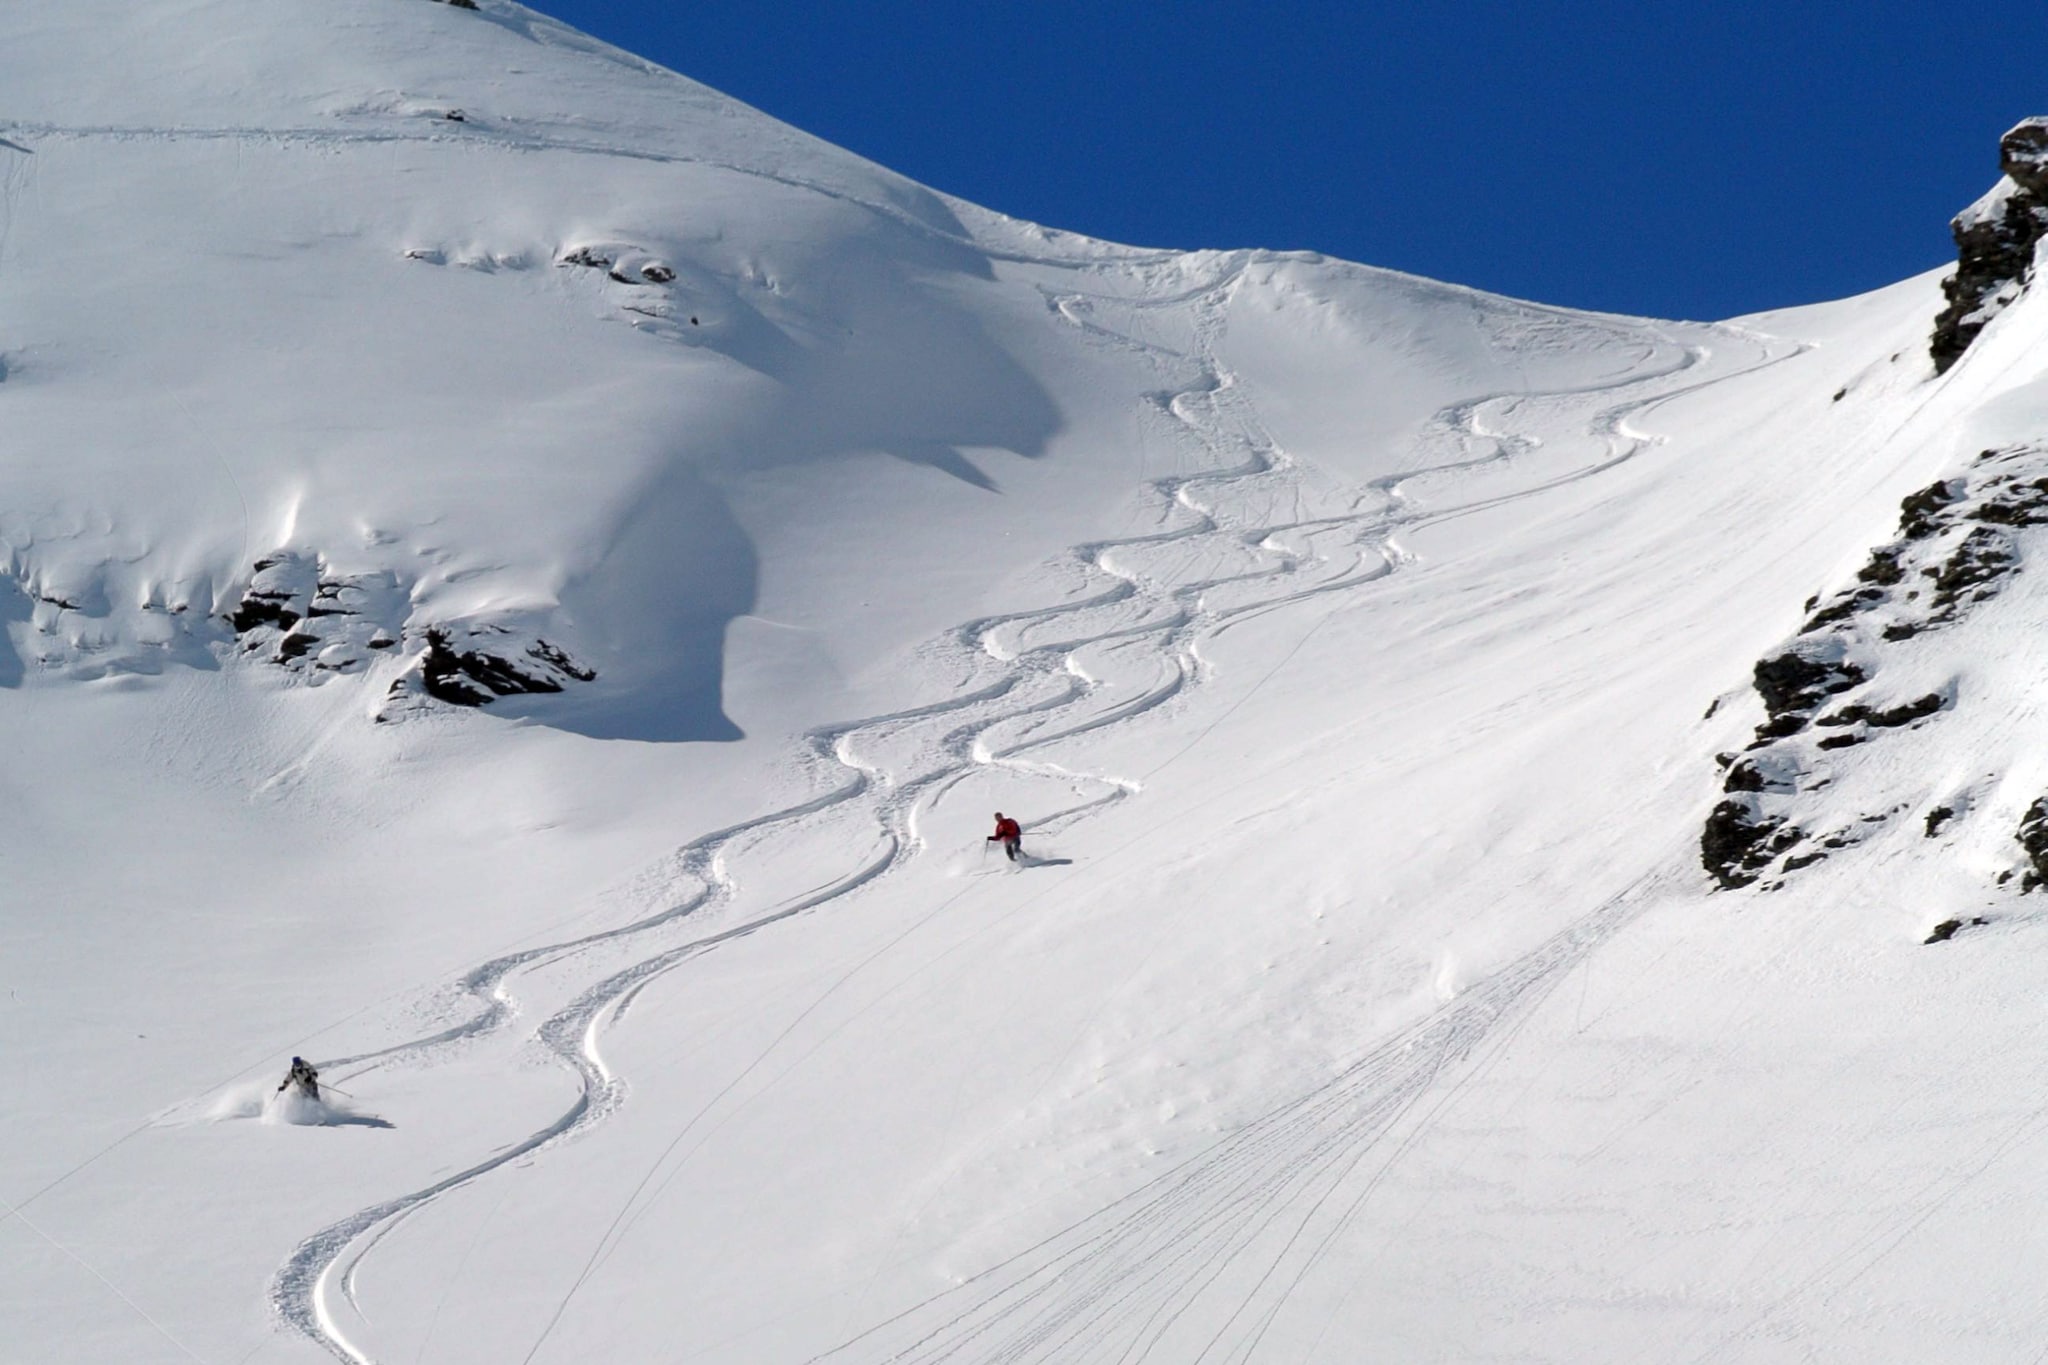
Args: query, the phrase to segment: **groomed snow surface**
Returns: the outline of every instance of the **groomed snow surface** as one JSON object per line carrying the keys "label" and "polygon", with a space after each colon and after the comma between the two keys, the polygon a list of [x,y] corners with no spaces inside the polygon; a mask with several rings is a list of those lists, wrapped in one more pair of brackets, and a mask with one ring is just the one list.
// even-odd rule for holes
{"label": "groomed snow surface", "polygon": [[[507,3],[81,0],[0,12],[0,774],[12,817],[0,825],[0,1360],[31,1362],[1122,1362],[2034,1360],[2048,1333],[2037,911],[1996,881],[2005,831],[2047,786],[2021,584],[2002,603],[1998,705],[1955,708],[1940,746],[1859,753],[1893,791],[1979,783],[1967,858],[1881,837],[1771,892],[1710,893],[1698,830],[1759,714],[1748,670],[1890,535],[1898,500],[1984,447],[2043,430],[2048,305],[2022,297],[1940,382],[1924,357],[1933,277],[1842,303],[1712,325],[1575,314],[1300,254],[1131,251],[1009,221],[931,192]],[[431,628],[555,642],[597,679],[467,712],[407,693]],[[351,584],[366,628],[330,652],[288,658],[225,620],[275,555]],[[295,1052],[341,1090],[319,1103],[273,1092]],[[997,808],[1022,819],[1029,860],[1014,868],[983,842]],[[1958,914],[1990,925],[1926,948],[1926,929]]]}

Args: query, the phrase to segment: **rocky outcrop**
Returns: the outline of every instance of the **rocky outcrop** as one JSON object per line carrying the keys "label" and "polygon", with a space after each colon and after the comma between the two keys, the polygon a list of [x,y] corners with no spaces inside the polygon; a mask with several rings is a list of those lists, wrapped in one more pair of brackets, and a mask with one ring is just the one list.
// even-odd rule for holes
{"label": "rocky outcrop", "polygon": [[1710,814],[1702,833],[1701,850],[1703,864],[1724,889],[1737,889],[1754,883],[1775,858],[1797,844],[1804,834],[1783,816],[1767,814],[1754,796],[1741,795],[1722,800]]}
{"label": "rocky outcrop", "polygon": [[337,571],[322,557],[282,551],[255,562],[252,580],[235,607],[225,615],[240,653],[297,673],[316,683],[331,675],[365,671],[380,656],[407,660],[389,687],[379,720],[392,719],[411,703],[437,702],[474,708],[506,696],[561,692],[569,683],[594,681],[596,674],[560,647],[522,628],[520,620],[423,624],[413,623],[411,593],[389,572],[350,574]]}
{"label": "rocky outcrop", "polygon": [[2029,892],[2048,884],[2048,796],[2036,800],[2025,813],[2015,833],[2015,837],[2026,855],[2027,865],[2021,881],[2021,892]]}
{"label": "rocky outcrop", "polygon": [[565,253],[556,260],[557,267],[580,267],[604,271],[610,280],[620,284],[661,286],[673,283],[677,277],[675,269],[640,248],[623,245],[602,244],[581,246]]}
{"label": "rocky outcrop", "polygon": [[[1744,753],[1723,755],[1723,797],[1706,819],[1700,843],[1702,864],[1723,888],[1781,884],[1783,877],[1865,840],[1913,805],[1887,801],[1857,809],[1815,800],[1860,760],[1855,751],[1888,735],[1933,722],[1958,701],[1953,678],[1930,673],[1925,651],[1905,662],[1905,642],[1949,626],[2000,593],[2023,566],[2032,528],[2048,526],[2048,446],[2023,445],[1983,451],[1962,475],[1936,482],[1902,500],[1899,538],[1872,551],[1853,582],[1828,598],[1807,601],[1809,616],[1797,636],[1755,664],[1752,683],[1765,715]],[[2033,837],[2042,847],[2038,881],[2048,885],[2048,800],[2038,822],[2022,827],[2021,842],[2034,857]],[[1927,810],[1924,831],[1933,838],[1958,816],[1952,804]]]}
{"label": "rocky outcrop", "polygon": [[1951,228],[1958,250],[1957,272],[1942,282],[1947,305],[1936,319],[1930,349],[1937,374],[1946,371],[1963,353],[1983,328],[2024,290],[2031,278],[2036,245],[2048,234],[2048,116],[2025,120],[2005,134],[2000,143],[2002,179],[1995,188],[1952,221]]}
{"label": "rocky outcrop", "polygon": [[387,572],[347,574],[336,571],[322,558],[281,551],[256,561],[250,585],[225,618],[242,653],[315,677],[360,670],[380,652],[396,647],[409,604],[394,575]]}
{"label": "rocky outcrop", "polygon": [[[425,631],[426,647],[417,663],[417,686],[428,696],[449,704],[476,707],[506,696],[560,692],[568,681],[594,681],[595,671],[580,666],[563,651],[544,640],[521,644],[508,629],[487,626],[466,629],[462,643],[456,643],[448,627],[430,627]],[[410,674],[394,683],[393,694],[403,694],[412,681]],[[482,641],[491,642],[492,649],[479,647]]]}

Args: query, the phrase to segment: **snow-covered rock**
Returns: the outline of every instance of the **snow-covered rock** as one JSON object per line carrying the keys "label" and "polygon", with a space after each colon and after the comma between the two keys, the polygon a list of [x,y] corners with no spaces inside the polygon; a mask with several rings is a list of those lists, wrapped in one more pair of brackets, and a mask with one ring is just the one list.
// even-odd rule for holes
{"label": "snow-covered rock", "polygon": [[1951,228],[1959,253],[1957,270],[1942,282],[1947,305],[1937,317],[1930,348],[1937,372],[1946,372],[1990,321],[2011,304],[2033,279],[2037,246],[2048,233],[2048,116],[2025,119],[2001,137],[2000,148],[2001,181],[1952,221]]}

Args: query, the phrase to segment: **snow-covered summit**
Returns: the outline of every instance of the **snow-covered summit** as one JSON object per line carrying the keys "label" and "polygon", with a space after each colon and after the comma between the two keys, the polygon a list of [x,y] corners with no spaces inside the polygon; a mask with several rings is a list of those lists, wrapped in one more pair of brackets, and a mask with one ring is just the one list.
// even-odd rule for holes
{"label": "snow-covered summit", "polygon": [[[1072,506],[1102,505],[1130,483],[1129,468],[1089,439],[1057,367],[1077,336],[1070,322],[1048,358],[989,326],[990,308],[1060,334],[1055,294],[1091,271],[1135,281],[1226,279],[1233,265],[1104,247],[971,210],[512,4],[469,11],[409,0],[331,6],[215,1],[168,6],[91,4],[20,18],[0,66],[7,93],[6,378],[15,459],[0,484],[19,664],[31,676],[108,677],[229,656],[268,660],[313,683],[354,674],[380,716],[422,692],[450,702],[568,689],[536,714],[598,735],[704,739],[734,732],[719,699],[724,630],[762,602],[763,546],[796,519],[830,542],[893,480],[843,467],[888,458],[912,467],[909,502],[948,479],[965,505],[924,526],[948,567],[1012,536],[1025,564],[1067,542],[1065,524],[1034,536],[979,496],[1018,480],[1017,465],[1090,440],[1097,452],[1058,474]],[[749,490],[807,484],[826,507],[748,509]],[[840,617],[862,596],[813,575],[802,596]],[[1416,297],[1431,287],[1389,277],[1370,287]],[[1425,344],[1465,346],[1462,320]]]}
{"label": "snow-covered summit", "polygon": [[447,690],[553,688],[594,670],[603,699],[587,724],[610,733],[706,736],[728,731],[716,695],[721,631],[753,602],[757,562],[718,475],[886,451],[944,468],[961,445],[1039,454],[1060,418],[1044,392],[945,295],[964,281],[987,281],[990,266],[940,197],[693,84],[511,5],[469,12],[414,0],[285,6],[227,1],[176,5],[89,4],[12,18],[0,75],[6,93],[5,380],[15,458],[6,467],[4,541],[32,674],[143,674],[234,646],[304,673],[369,673],[378,693],[419,684],[431,631],[446,637],[442,674],[469,652],[496,660]]}

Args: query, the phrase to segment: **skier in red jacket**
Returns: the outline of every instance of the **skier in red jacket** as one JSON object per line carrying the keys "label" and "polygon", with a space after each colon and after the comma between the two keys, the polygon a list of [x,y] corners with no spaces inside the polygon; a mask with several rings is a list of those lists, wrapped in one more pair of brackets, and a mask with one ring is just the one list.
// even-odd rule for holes
{"label": "skier in red jacket", "polygon": [[1014,862],[1021,856],[1021,827],[1017,821],[1004,816],[1001,812],[995,812],[995,832],[987,838],[989,842],[1000,842],[1008,858]]}

